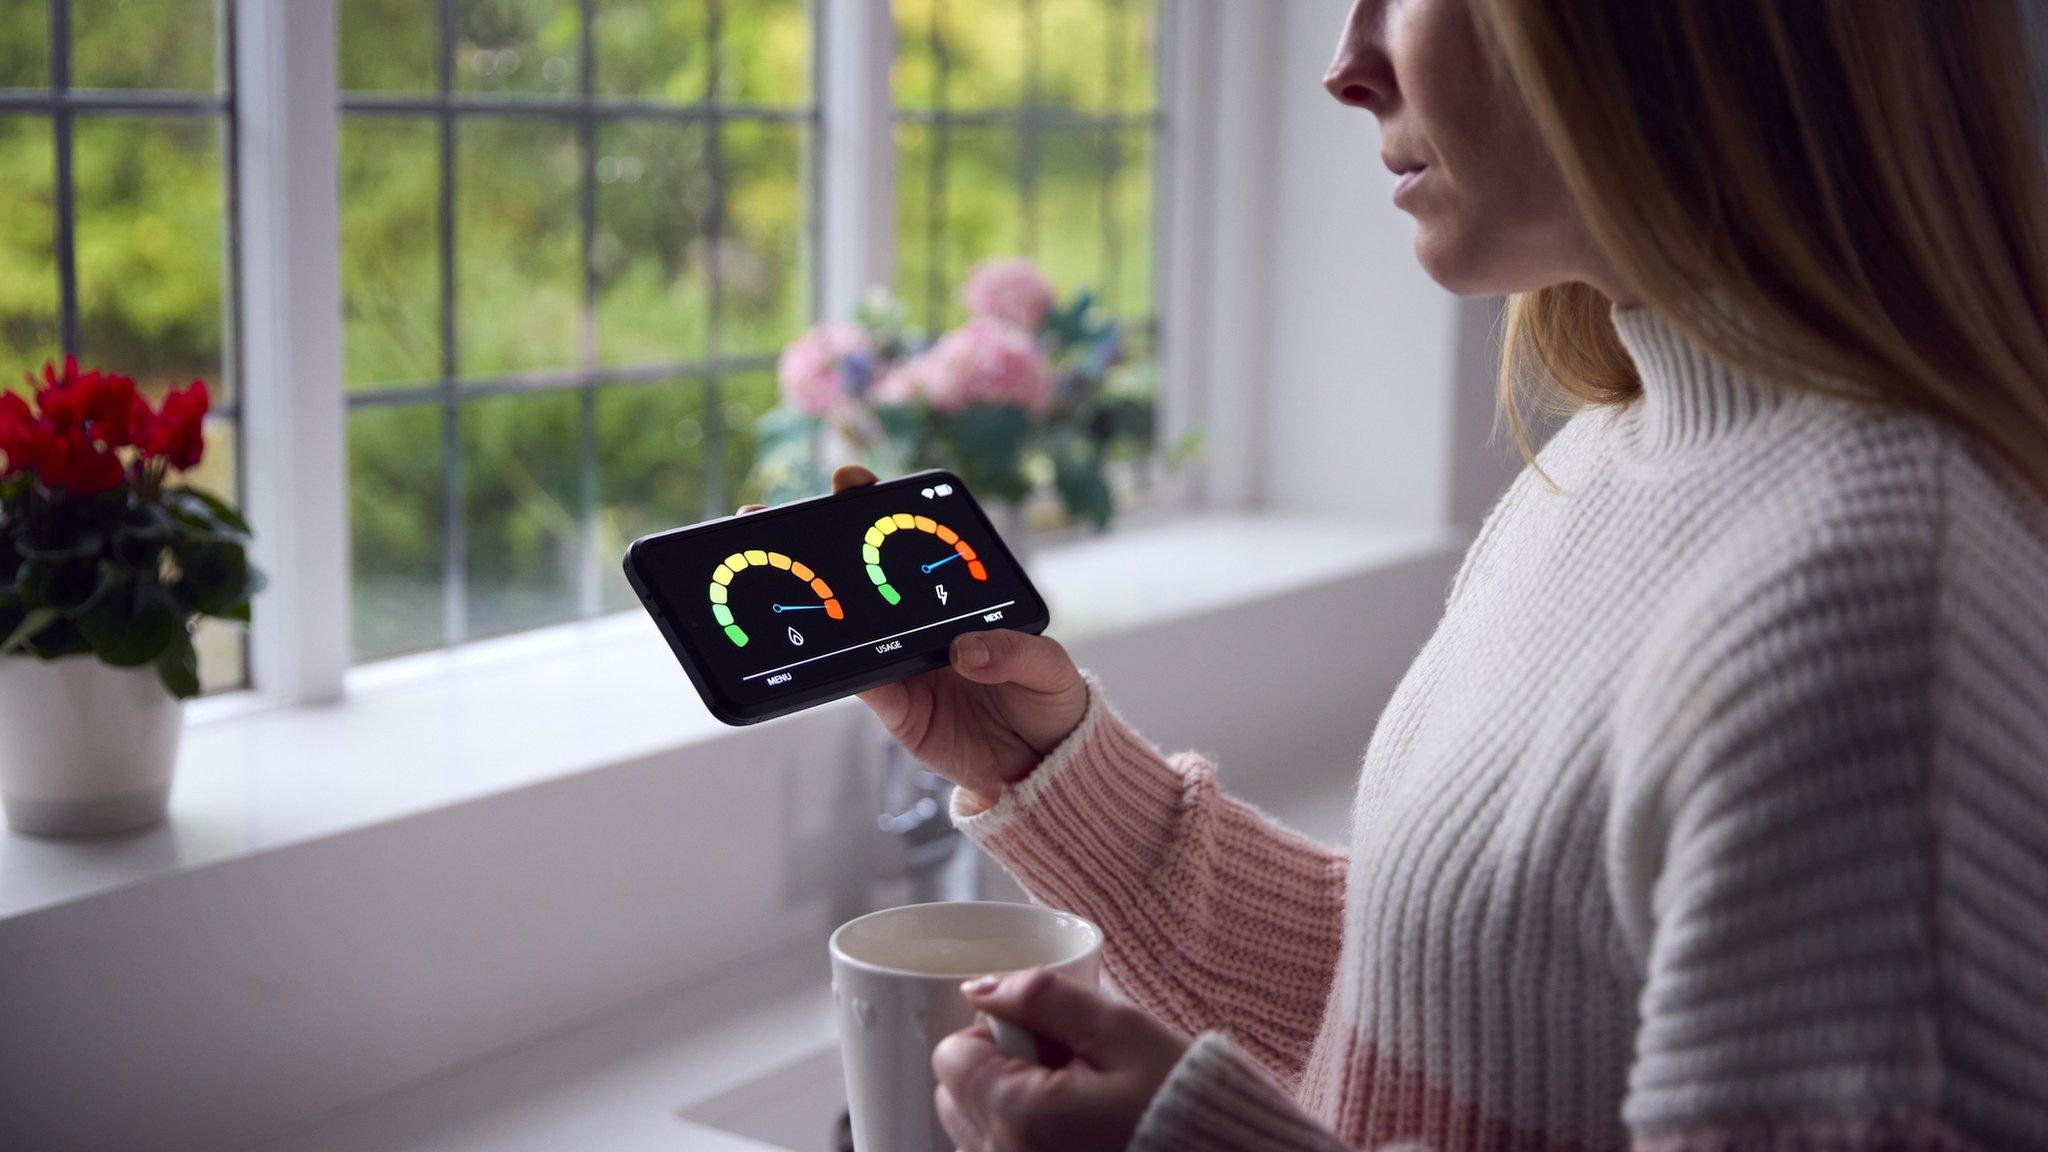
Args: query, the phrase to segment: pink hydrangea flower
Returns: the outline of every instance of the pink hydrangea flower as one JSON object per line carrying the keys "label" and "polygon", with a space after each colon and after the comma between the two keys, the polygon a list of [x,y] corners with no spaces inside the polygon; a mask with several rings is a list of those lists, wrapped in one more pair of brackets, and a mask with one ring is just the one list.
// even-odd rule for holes
{"label": "pink hydrangea flower", "polygon": [[778,381],[783,402],[812,416],[825,416],[849,401],[843,366],[850,357],[874,357],[875,348],[866,330],[859,325],[844,321],[828,321],[815,326],[784,349],[778,364]]}
{"label": "pink hydrangea flower", "polygon": [[1018,406],[1034,413],[1044,410],[1052,395],[1052,367],[1030,333],[993,319],[974,319],[949,333],[904,369],[934,407],[947,412],[978,404]]}
{"label": "pink hydrangea flower", "polygon": [[963,301],[972,316],[997,320],[1034,333],[1055,305],[1055,292],[1049,281],[1031,260],[1019,258],[985,260],[972,269],[962,291]]}
{"label": "pink hydrangea flower", "polygon": [[898,405],[911,403],[925,392],[919,360],[913,360],[889,370],[883,374],[869,394],[869,399],[875,403]]}

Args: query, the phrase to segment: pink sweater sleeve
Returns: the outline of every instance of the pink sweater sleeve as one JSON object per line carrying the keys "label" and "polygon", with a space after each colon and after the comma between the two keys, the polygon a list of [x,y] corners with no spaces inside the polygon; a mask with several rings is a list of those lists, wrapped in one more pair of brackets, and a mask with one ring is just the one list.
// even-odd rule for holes
{"label": "pink sweater sleeve", "polygon": [[1346,855],[1279,826],[1253,808],[1220,794],[1213,766],[1191,753],[1167,758],[1123,723],[1091,679],[1089,705],[1080,726],[1024,780],[1008,789],[995,805],[975,814],[956,793],[954,821],[1008,869],[1040,902],[1088,917],[1106,934],[1105,963],[1112,982],[1137,1005],[1186,1033],[1220,1030],[1290,1088],[1298,1082],[1319,1025],[1337,964],[1342,936]]}

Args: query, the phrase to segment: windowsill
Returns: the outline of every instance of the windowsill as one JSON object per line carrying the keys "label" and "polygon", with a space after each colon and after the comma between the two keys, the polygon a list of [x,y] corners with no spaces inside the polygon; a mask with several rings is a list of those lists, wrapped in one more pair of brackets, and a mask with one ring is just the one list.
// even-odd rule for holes
{"label": "windowsill", "polygon": [[[187,725],[168,823],[146,833],[98,841],[66,842],[0,834],[0,921],[169,874],[360,829],[692,745],[745,737],[704,713],[658,632],[637,612],[372,666],[351,675],[349,699],[333,706],[264,709],[248,700],[204,701]],[[1364,526],[1328,518],[1195,514],[1044,549],[1026,561],[1053,608],[1054,634],[1067,642],[1112,634],[1313,585],[1456,546],[1450,530]],[[827,708],[858,709],[851,700]]]}

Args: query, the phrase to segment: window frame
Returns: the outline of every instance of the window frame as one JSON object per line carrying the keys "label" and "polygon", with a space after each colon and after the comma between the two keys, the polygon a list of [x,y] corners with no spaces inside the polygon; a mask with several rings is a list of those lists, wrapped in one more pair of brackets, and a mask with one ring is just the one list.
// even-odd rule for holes
{"label": "window frame", "polygon": [[[338,146],[344,103],[338,80],[338,0],[227,0],[242,33],[235,74],[240,106],[238,285],[241,291],[243,493],[256,538],[255,557],[271,576],[251,631],[250,683],[257,701],[285,705],[331,703],[343,697],[351,672],[351,600],[347,498],[346,423],[352,405],[343,385]],[[847,316],[869,285],[892,283],[896,239],[894,106],[890,83],[895,34],[888,0],[813,0],[813,105],[792,114],[816,125],[810,181],[814,260],[811,297],[815,316]],[[1161,428],[1176,437],[1203,408],[1195,345],[1183,335],[1201,327],[1183,311],[1199,281],[1174,247],[1206,213],[1194,202],[1202,182],[1184,177],[1203,153],[1185,117],[1193,70],[1219,0],[1161,0],[1161,53],[1155,165],[1156,353],[1162,362]],[[1156,502],[1177,510],[1201,504],[1198,478]]]}

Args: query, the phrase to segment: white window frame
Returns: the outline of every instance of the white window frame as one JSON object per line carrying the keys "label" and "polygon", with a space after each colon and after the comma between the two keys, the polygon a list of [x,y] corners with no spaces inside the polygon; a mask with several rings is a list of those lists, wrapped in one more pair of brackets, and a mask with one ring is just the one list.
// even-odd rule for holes
{"label": "white window frame", "polygon": [[[347,513],[346,409],[342,373],[338,143],[341,124],[336,0],[232,0],[238,25],[240,268],[243,301],[243,467],[248,516],[256,533],[255,558],[271,577],[252,626],[250,681],[254,699],[264,704],[323,704],[342,699],[351,673],[351,575]],[[895,153],[890,75],[895,35],[888,0],[811,0],[819,50],[816,98],[820,107],[818,299],[823,316],[847,316],[868,286],[892,282],[895,245]],[[1168,0],[1161,32],[1168,46],[1161,97],[1168,124],[1157,188],[1162,430],[1168,442],[1202,421],[1208,388],[1199,334],[1209,311],[1202,274],[1212,211],[1201,173],[1215,160],[1201,114],[1210,100],[1199,81],[1217,26],[1222,0]],[[1199,475],[1173,502],[1181,507],[1204,503]]]}

